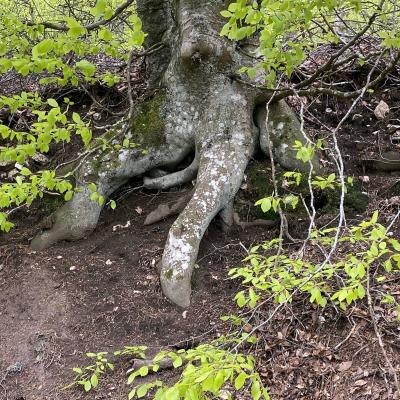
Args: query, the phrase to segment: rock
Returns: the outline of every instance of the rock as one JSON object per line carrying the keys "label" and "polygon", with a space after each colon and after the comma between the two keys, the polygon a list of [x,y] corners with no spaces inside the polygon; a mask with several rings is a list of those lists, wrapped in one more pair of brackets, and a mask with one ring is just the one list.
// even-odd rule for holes
{"label": "rock", "polygon": [[14,166],[15,162],[16,161],[0,161],[0,169],[5,170],[10,169]]}
{"label": "rock", "polygon": [[382,100],[381,100],[376,107],[374,111],[374,115],[375,115],[377,119],[384,119],[387,115],[389,113],[390,109],[387,103]]}
{"label": "rock", "polygon": [[49,159],[43,154],[39,153],[35,153],[32,157],[32,159],[36,162],[40,164],[45,164],[49,162]]}
{"label": "rock", "polygon": [[19,174],[19,170],[15,168],[11,170],[7,175],[8,178],[10,179]]}
{"label": "rock", "polygon": [[394,144],[400,144],[400,130],[397,130],[391,137],[391,142]]}
{"label": "rock", "polygon": [[387,127],[388,133],[391,133],[389,134],[396,132],[398,130],[400,130],[400,125],[398,125],[388,124]]}

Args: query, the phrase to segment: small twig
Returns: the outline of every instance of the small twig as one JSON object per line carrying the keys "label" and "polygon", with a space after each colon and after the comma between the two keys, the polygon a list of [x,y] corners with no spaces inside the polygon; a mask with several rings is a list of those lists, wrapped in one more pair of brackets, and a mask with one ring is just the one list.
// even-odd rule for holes
{"label": "small twig", "polygon": [[344,340],[343,340],[334,347],[334,350],[337,350],[347,342],[351,337],[357,328],[357,326],[355,323],[349,333]]}
{"label": "small twig", "polygon": [[[123,12],[131,5],[134,3],[134,0],[128,0],[116,8],[114,13],[111,17],[107,19],[103,19],[91,24],[84,26],[87,31],[91,31],[100,27],[108,24],[117,17]],[[69,30],[69,27],[63,24],[54,23],[46,21],[36,22],[30,21],[25,22],[27,26],[34,26],[41,25],[49,29],[66,32]]]}
{"label": "small twig", "polygon": [[366,290],[368,306],[372,324],[380,347],[385,360],[390,372],[393,377],[398,394],[400,394],[400,384],[397,375],[397,373],[392,363],[389,358],[380,332],[376,322],[374,311],[372,303],[372,299],[370,291],[370,278],[369,267],[367,273],[367,292]]}

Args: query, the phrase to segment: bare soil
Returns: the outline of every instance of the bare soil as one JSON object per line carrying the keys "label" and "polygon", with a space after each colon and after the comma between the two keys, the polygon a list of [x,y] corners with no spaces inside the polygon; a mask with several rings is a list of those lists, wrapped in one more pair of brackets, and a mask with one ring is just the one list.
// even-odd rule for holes
{"label": "bare soil", "polygon": [[[233,232],[227,237],[215,224],[210,228],[202,244],[199,256],[199,268],[195,273],[193,304],[186,313],[170,304],[163,296],[160,289],[157,267],[172,218],[153,226],[144,227],[143,222],[147,213],[156,208],[160,201],[174,201],[180,194],[173,192],[157,196],[150,193],[135,193],[122,200],[116,210],[104,212],[98,227],[87,239],[72,243],[64,242],[42,253],[30,251],[27,240],[33,235],[37,221],[30,213],[26,214],[11,235],[2,236],[0,242],[1,269],[0,274],[0,378],[5,375],[0,387],[0,399],[78,399],[84,395],[78,391],[64,391],[60,389],[73,379],[71,368],[87,362],[84,352],[113,351],[128,345],[145,345],[155,348],[186,341],[201,334],[214,335],[221,315],[229,314],[233,307],[232,299],[238,285],[227,278],[227,270],[241,260],[245,254],[243,246],[249,246],[254,239],[269,237],[274,233],[260,229],[249,232]],[[117,382],[112,381],[96,394],[84,398],[99,398],[126,399],[125,378],[117,370]]]}

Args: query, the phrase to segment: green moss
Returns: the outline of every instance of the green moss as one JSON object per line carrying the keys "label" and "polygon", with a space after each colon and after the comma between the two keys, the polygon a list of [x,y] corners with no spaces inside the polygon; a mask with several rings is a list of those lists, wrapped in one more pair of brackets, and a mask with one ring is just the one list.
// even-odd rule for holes
{"label": "green moss", "polygon": [[45,195],[40,201],[40,210],[41,212],[44,216],[48,216],[52,214],[56,211],[64,204],[64,200],[63,196],[57,196]]}
{"label": "green moss", "polygon": [[172,278],[173,271],[172,269],[168,269],[164,274],[165,278],[169,280]]}
{"label": "green moss", "polygon": [[164,132],[165,126],[163,112],[162,108],[165,100],[165,94],[159,94],[145,101],[138,105],[138,107],[132,119],[132,133],[133,137],[131,141],[136,141],[146,147],[159,145],[165,142]]}
{"label": "green moss", "polygon": [[[255,202],[260,199],[272,195],[274,189],[271,174],[271,170],[270,165],[266,162],[253,161],[249,165],[246,171],[247,179],[247,189],[240,192],[235,204],[235,210],[239,215],[241,219],[245,219],[249,217],[253,219],[261,218],[266,219],[273,219],[278,217],[273,211],[264,214],[259,206],[254,206]],[[340,199],[340,188],[333,190],[328,189],[324,190],[320,190],[314,189],[314,203],[318,213],[336,214],[338,212]],[[369,201],[368,196],[362,192],[362,188],[360,182],[355,181],[353,186],[349,187],[345,199],[344,205],[346,213],[362,213],[367,209]],[[277,164],[276,169],[277,182],[281,197],[288,194],[301,195],[308,205],[311,199],[305,173],[299,186],[290,186],[287,191],[283,185],[285,179],[283,175],[285,171]],[[289,205],[285,210],[286,213],[303,217],[307,216],[306,210],[300,201],[298,205],[294,211]]]}
{"label": "green moss", "polygon": [[[347,192],[345,196],[344,203],[345,213],[361,213],[365,212],[368,206],[369,202],[368,195],[362,192],[362,188],[360,182],[355,181],[353,185],[347,187]],[[327,199],[326,204],[323,210],[327,212],[337,212],[340,202],[341,191],[339,188],[335,190],[328,190],[324,191],[325,195]]]}

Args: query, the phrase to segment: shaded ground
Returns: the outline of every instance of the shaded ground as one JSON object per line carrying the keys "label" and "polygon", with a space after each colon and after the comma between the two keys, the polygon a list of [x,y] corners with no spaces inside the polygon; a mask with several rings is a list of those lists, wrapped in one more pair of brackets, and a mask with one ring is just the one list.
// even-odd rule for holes
{"label": "shaded ground", "polygon": [[[227,279],[227,269],[238,264],[245,254],[244,247],[276,235],[277,231],[260,227],[245,231],[236,229],[229,235],[223,234],[216,221],[210,228],[203,241],[199,257],[200,269],[195,273],[193,305],[184,313],[167,302],[161,294],[156,267],[172,218],[157,225],[146,227],[142,225],[145,215],[161,202],[176,200],[180,193],[172,192],[157,196],[150,193],[133,192],[121,200],[116,211],[105,211],[95,232],[86,239],[75,243],[62,243],[42,253],[32,252],[28,246],[28,240],[36,229],[36,216],[26,212],[13,234],[2,236],[0,242],[1,269],[0,274],[0,383],[0,400],[67,399],[126,399],[128,390],[125,374],[129,364],[119,363],[115,372],[107,376],[97,392],[86,395],[78,389],[62,390],[73,378],[71,367],[87,365],[88,361],[84,354],[89,351],[113,351],[126,345],[145,344],[152,348],[177,344],[187,346],[197,336],[212,337],[228,328],[221,326],[219,316],[234,312],[232,299],[237,290],[237,283]],[[390,379],[365,308],[354,309],[347,317],[329,308],[322,312],[304,301],[289,307],[279,314],[260,334],[262,338],[255,352],[259,361],[259,369],[270,388],[273,399],[344,399],[351,395],[356,399],[386,399],[393,386],[384,380]],[[394,361],[399,360],[399,334],[384,336]],[[382,309],[381,318],[386,318]]]}
{"label": "shaded ground", "polygon": [[[87,239],[76,243],[62,243],[43,253],[32,252],[28,246],[28,239],[34,230],[33,218],[29,216],[11,236],[1,237],[0,250],[2,266],[0,274],[0,344],[0,370],[2,374],[14,366],[21,366],[21,371],[10,372],[0,386],[0,399],[73,399],[82,397],[79,393],[64,392],[59,389],[72,379],[70,368],[86,361],[82,355],[88,351],[112,351],[130,344],[145,344],[151,347],[170,345],[212,330],[221,315],[229,313],[233,306],[232,299],[237,284],[226,279],[228,267],[239,261],[245,254],[240,241],[249,246],[255,231],[226,237],[216,226],[211,227],[200,251],[200,268],[195,274],[193,305],[184,314],[165,300],[161,294],[156,265],[160,257],[171,220],[154,226],[142,227],[145,214],[156,207],[161,197],[164,201],[178,197],[175,192],[157,197],[150,194],[133,194],[122,201],[115,212],[106,211],[96,231]],[[109,384],[118,391],[111,390],[110,396],[96,398],[126,399],[126,386]],[[262,237],[270,233],[259,230],[257,236]]]}

